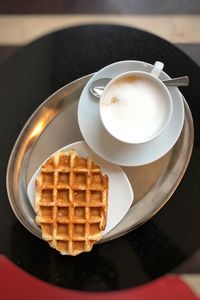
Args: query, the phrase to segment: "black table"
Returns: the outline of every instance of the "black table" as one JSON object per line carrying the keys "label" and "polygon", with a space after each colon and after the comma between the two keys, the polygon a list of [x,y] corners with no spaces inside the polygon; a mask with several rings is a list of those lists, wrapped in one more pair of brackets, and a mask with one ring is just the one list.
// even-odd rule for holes
{"label": "black table", "polygon": [[[51,283],[64,287],[82,290],[116,290],[135,286],[149,281],[173,270],[184,261],[191,257],[193,253],[199,249],[200,243],[199,235],[200,221],[199,213],[200,209],[198,182],[200,175],[200,137],[199,133],[200,125],[200,100],[200,69],[193,61],[178,49],[169,43],[155,36],[145,32],[127,27],[106,25],[93,25],[71,28],[54,33],[44,37],[19,50],[7,61],[0,68],[0,94],[1,108],[0,112],[1,164],[1,175],[0,186],[1,190],[0,213],[0,252],[6,255],[19,266],[39,278]],[[158,214],[138,229],[114,241],[96,246],[91,253],[82,254],[77,257],[64,257],[57,253],[45,243],[32,235],[21,225],[14,215],[9,204],[5,184],[7,162],[14,143],[25,122],[42,101],[59,88],[75,79],[98,70],[106,65],[116,61],[131,59],[142,60],[153,64],[155,60],[163,61],[165,65],[165,72],[174,77],[187,74],[190,78],[190,86],[181,91],[187,100],[193,115],[195,128],[195,144],[190,164],[182,181],[171,199]]]}

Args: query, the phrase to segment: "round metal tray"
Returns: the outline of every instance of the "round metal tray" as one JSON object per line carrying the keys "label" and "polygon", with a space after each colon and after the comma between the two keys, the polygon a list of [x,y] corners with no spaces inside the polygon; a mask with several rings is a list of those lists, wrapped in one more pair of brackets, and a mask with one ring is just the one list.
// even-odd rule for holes
{"label": "round metal tray", "polygon": [[[34,235],[41,238],[41,233],[40,229],[35,222],[35,213],[28,199],[26,190],[27,184],[36,170],[47,157],[60,148],[73,142],[83,139],[78,126],[77,117],[77,106],[80,95],[83,88],[92,75],[87,75],[65,86],[53,94],[44,102],[39,107],[28,120],[20,134],[15,144],[10,157],[7,170],[7,189],[10,203],[15,214],[22,224]],[[184,98],[183,97],[185,109],[185,119],[182,132],[178,140],[172,149],[162,158],[150,164],[138,167],[123,167],[123,168],[129,179],[134,191],[135,197],[133,205],[122,221],[111,231],[102,238],[101,243],[122,236],[145,222],[158,212],[169,199],[176,189],[184,174],[188,165],[191,155],[193,146],[194,134],[193,122],[190,110]]]}

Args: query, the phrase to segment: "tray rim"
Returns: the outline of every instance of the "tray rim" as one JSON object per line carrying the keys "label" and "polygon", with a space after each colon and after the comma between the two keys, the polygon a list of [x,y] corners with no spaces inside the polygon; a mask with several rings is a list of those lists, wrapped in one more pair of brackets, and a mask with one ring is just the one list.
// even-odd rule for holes
{"label": "tray rim", "polygon": [[[6,178],[6,184],[9,201],[13,211],[17,218],[22,224],[27,229],[33,234],[41,239],[41,235],[37,234],[30,229],[30,226],[34,224],[31,221],[27,226],[20,217],[19,208],[17,202],[13,201],[13,196],[10,189],[10,184],[11,172],[13,168],[16,164],[15,160],[17,160],[17,151],[19,151],[21,139],[23,142],[23,137],[27,135],[30,131],[35,116],[39,114],[42,108],[44,108],[46,104],[57,96],[61,95],[69,88],[73,89],[74,85],[76,90],[80,87],[83,88],[87,82],[94,74],[89,74],[79,78],[71,82],[57,90],[38,106],[38,107],[31,115],[28,120],[25,124],[20,133],[15,143],[11,152],[7,167]],[[186,161],[183,167],[178,179],[166,198],[158,207],[139,222],[125,230],[118,233],[110,237],[110,234],[120,225],[118,225],[99,242],[100,243],[117,238],[135,229],[146,222],[156,214],[168,201],[177,188],[186,170],[190,160],[192,152],[194,142],[194,128],[192,116],[188,105],[185,99],[182,95],[184,101],[185,111],[187,111],[190,125],[193,129],[190,133],[190,145]],[[27,145],[27,151],[24,159],[27,161],[31,154],[31,149],[33,149],[35,144],[43,131],[48,125],[59,113],[59,111],[50,119],[48,119],[45,127],[41,128],[41,131],[36,132],[35,137],[33,134],[31,142],[31,143]],[[86,79],[86,83],[79,85],[80,82],[84,81]],[[26,189],[24,185],[22,189]],[[76,86],[77,82],[79,86]],[[180,140],[178,139],[176,143]],[[27,199],[28,203],[30,201]],[[185,127],[185,121],[184,124]]]}

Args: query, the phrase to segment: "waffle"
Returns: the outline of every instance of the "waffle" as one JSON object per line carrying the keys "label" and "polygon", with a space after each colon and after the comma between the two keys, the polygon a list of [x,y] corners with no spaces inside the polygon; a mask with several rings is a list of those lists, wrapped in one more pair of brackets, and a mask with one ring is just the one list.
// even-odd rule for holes
{"label": "waffle", "polygon": [[101,239],[103,231],[106,225],[107,211],[108,187],[108,179],[107,175],[102,175],[100,167],[96,165],[91,159],[81,157],[74,151],[58,152],[47,160],[42,166],[40,174],[36,179],[36,195],[35,200],[36,222],[41,226],[43,239],[47,241],[54,248],[64,255],[76,255],[82,252],[87,252],[91,250],[94,244]]}

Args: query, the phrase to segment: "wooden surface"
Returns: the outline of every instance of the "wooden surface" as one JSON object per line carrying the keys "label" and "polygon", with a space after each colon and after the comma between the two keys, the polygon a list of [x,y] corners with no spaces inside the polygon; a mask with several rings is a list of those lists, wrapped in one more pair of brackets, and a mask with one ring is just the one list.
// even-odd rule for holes
{"label": "wooden surface", "polygon": [[42,15],[4,15],[0,17],[0,45],[23,45],[41,36],[53,31],[72,26],[83,24],[99,23],[120,24],[147,30],[174,43],[200,43],[200,15],[132,15],[128,15],[124,16],[120,15]]}

